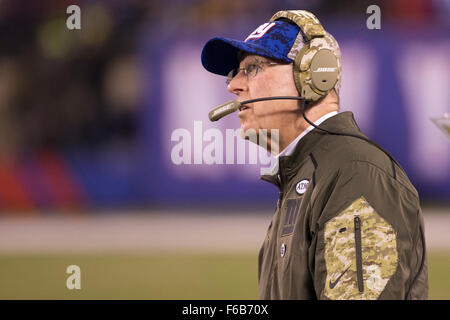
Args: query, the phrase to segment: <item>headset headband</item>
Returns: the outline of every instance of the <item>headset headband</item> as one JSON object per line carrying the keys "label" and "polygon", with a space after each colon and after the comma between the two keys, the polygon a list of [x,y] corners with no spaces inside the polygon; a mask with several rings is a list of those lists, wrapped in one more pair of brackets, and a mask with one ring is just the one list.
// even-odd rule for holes
{"label": "headset headband", "polygon": [[311,12],[303,10],[291,10],[287,11],[279,11],[272,16],[270,22],[283,18],[289,19],[298,25],[302,31],[304,35],[306,40],[309,41],[313,38],[325,36],[325,31],[323,27],[318,20]]}
{"label": "headset headband", "polygon": [[289,10],[276,12],[269,21],[271,22],[284,18],[295,23],[301,30],[288,55],[294,62],[294,81],[300,96],[306,100],[316,101],[326,96],[331,89],[335,86],[340,76],[340,66],[336,55],[327,38],[327,34],[317,18],[310,12],[303,10]]}

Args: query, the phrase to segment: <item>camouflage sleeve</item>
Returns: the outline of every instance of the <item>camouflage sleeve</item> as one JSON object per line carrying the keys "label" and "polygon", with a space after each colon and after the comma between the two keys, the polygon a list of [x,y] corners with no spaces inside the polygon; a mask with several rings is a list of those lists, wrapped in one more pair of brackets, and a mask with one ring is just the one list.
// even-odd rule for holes
{"label": "camouflage sleeve", "polygon": [[326,277],[324,295],[331,299],[377,299],[396,269],[398,260],[395,229],[382,218],[363,196],[353,201],[350,205],[326,223],[324,235],[325,249],[324,255],[327,273]]}
{"label": "camouflage sleeve", "polygon": [[315,263],[312,267],[316,292],[318,299],[405,299],[413,272],[411,266],[416,267],[420,260],[414,249],[415,245],[417,222],[415,218],[417,210],[411,195],[403,190],[396,181],[385,172],[372,165],[355,161],[340,173],[333,186],[326,192],[327,196],[322,199],[322,203],[318,204],[320,216],[317,220],[318,231],[317,242],[315,249]]}

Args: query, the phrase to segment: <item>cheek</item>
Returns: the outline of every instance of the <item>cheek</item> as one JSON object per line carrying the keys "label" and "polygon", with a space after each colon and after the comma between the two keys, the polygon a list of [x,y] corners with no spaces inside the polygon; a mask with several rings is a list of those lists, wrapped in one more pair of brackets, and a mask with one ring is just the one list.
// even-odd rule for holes
{"label": "cheek", "polygon": [[246,116],[241,119],[241,126],[242,124],[245,130],[246,130],[251,128],[256,130],[260,128],[264,128],[268,118],[265,111],[264,110],[263,106],[261,106],[262,101],[257,107],[256,104],[253,107],[248,113]]}
{"label": "cheek", "polygon": [[276,93],[273,95],[286,96],[297,96],[299,95],[292,75],[292,78],[288,76],[285,76],[280,79],[274,80],[273,83],[273,87],[272,92]]}
{"label": "cheek", "polygon": [[259,98],[277,96],[299,96],[293,77],[293,74],[291,68],[286,68],[280,72],[271,74],[267,73],[265,74],[261,74],[261,78],[254,82],[249,84],[249,93],[252,98]]}
{"label": "cheek", "polygon": [[[260,98],[270,97],[278,95],[275,87],[272,82],[263,81],[259,84],[255,84],[253,87],[249,88],[249,92],[251,97],[251,99]],[[279,101],[277,100],[268,100],[254,103],[252,107],[252,118],[259,118],[263,117],[268,116],[273,113],[273,110]]]}
{"label": "cheek", "polygon": [[253,94],[258,96],[259,97],[267,97],[274,96],[274,92],[275,93],[278,91],[280,86],[277,84],[276,80],[270,77],[262,77],[259,82],[254,83],[254,86],[249,88],[253,93]]}
{"label": "cheek", "polygon": [[[248,84],[249,99],[277,96],[299,96],[293,79],[292,68],[287,66],[275,73],[262,73],[257,81]],[[283,111],[289,111],[296,108],[297,103],[290,100],[269,100],[267,101],[257,102],[253,104],[252,112],[246,120],[253,123],[256,122],[262,127],[267,127],[271,128],[275,127],[279,127],[280,122],[282,122],[281,118]]]}
{"label": "cheek", "polygon": [[252,124],[260,128],[267,129],[279,128],[280,123],[281,119],[280,114],[277,110],[278,108],[277,101],[264,101],[266,102],[261,102],[253,108],[251,118],[249,118]]}
{"label": "cheek", "polygon": [[293,73],[293,69],[292,65],[286,65],[278,67],[277,72],[269,73],[265,74],[266,82],[270,84],[271,92],[275,95],[298,96],[298,92],[296,88]]}
{"label": "cheek", "polygon": [[261,118],[270,116],[275,112],[277,103],[277,100],[272,101],[268,100],[270,101],[267,101],[255,103],[252,112],[253,117],[257,118]]}

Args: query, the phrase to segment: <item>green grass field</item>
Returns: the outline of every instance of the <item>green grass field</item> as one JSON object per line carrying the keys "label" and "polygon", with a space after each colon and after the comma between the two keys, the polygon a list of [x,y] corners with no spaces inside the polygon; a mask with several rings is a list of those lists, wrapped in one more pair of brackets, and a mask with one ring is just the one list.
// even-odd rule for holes
{"label": "green grass field", "polygon": [[[0,255],[0,299],[257,299],[257,254],[183,254],[167,253],[133,254],[120,254],[98,255],[90,254],[76,255]],[[450,253],[441,253],[436,252],[428,254],[429,272],[429,299],[450,299]],[[65,273],[67,266],[77,264],[81,269],[81,290],[67,290],[65,281],[69,275]]]}

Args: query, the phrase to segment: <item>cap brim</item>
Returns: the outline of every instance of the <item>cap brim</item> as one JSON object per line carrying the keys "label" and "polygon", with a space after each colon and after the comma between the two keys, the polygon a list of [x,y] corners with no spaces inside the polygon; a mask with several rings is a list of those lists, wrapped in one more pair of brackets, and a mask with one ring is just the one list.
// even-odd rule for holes
{"label": "cap brim", "polygon": [[202,65],[203,65],[205,69],[213,73],[226,76],[232,70],[239,66],[238,55],[239,50],[270,58],[280,59],[282,57],[273,57],[273,55],[262,47],[253,44],[226,38],[216,37],[208,41],[203,48],[201,56]]}

